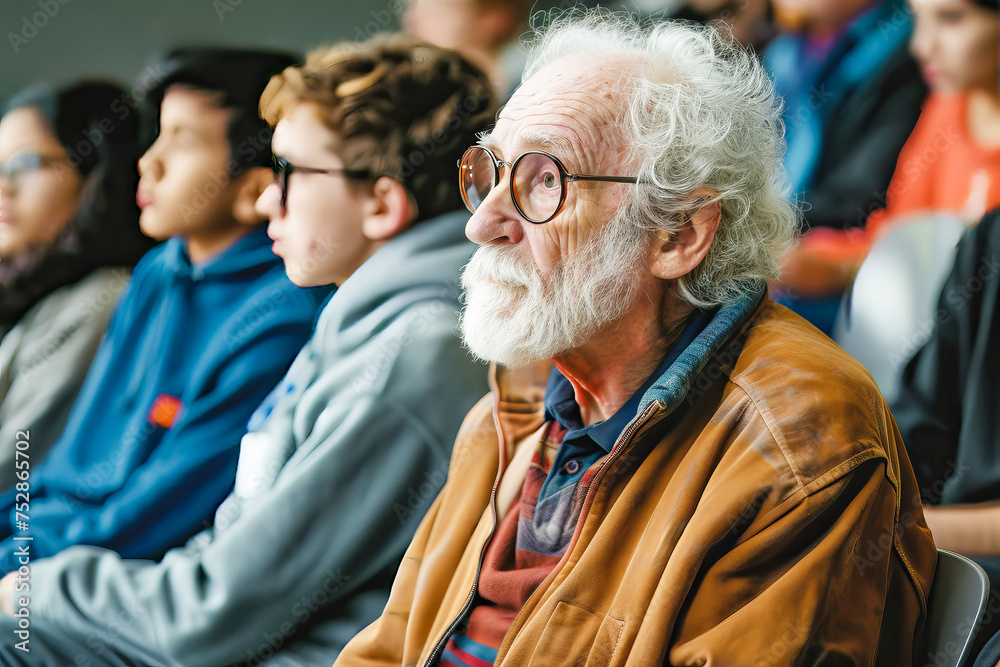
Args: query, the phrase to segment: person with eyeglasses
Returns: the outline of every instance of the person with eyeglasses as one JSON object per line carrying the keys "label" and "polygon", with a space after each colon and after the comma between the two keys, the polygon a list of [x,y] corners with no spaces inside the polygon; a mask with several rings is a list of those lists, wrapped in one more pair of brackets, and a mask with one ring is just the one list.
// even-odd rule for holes
{"label": "person with eyeglasses", "polygon": [[[301,67],[289,67],[271,79],[260,100],[260,113],[273,127],[274,175],[255,204],[290,279],[300,287],[338,286],[319,314],[313,334],[281,382],[259,406],[242,437],[234,491],[219,508],[210,527],[159,560],[130,560],[109,550],[77,549],[31,565],[31,656],[17,650],[16,618],[0,615],[0,664],[179,665],[190,666],[267,665],[330,666],[346,642],[381,613],[402,554],[446,477],[451,448],[465,414],[486,391],[486,367],[469,356],[457,334],[460,270],[475,250],[463,232],[469,215],[455,186],[456,161],[494,117],[496,101],[484,74],[460,55],[401,35],[387,35],[313,52]],[[0,606],[10,613],[10,593],[0,590]]]}
{"label": "person with eyeglasses", "polygon": [[534,665],[903,665],[917,659],[937,552],[921,513],[919,491],[889,410],[866,370],[800,317],[769,299],[765,289],[792,237],[796,216],[784,198],[780,106],[766,72],[754,57],[710,28],[670,22],[644,23],[628,15],[596,10],[559,15],[532,39],[525,79],[488,130],[459,161],[459,188],[472,215],[465,232],[479,246],[462,275],[465,305],[460,329],[470,352],[491,363],[491,393],[470,412],[455,444],[447,482],[409,545],[382,616],[346,645],[334,667]]}
{"label": "person with eyeglasses", "polygon": [[[87,133],[99,126],[111,103],[125,93],[117,84],[89,79],[58,88],[41,84],[22,90],[9,101],[0,118],[0,493],[14,487],[20,470],[41,464],[63,427],[133,265],[153,244],[141,234],[137,223],[139,212],[133,201],[138,125],[134,117],[117,124],[102,144],[83,156],[77,150]],[[17,441],[30,444],[30,461],[16,454]]]}

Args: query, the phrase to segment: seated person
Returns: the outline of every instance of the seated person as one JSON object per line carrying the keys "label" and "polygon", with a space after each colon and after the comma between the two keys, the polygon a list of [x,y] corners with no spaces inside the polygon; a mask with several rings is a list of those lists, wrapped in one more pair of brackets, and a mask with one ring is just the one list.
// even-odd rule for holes
{"label": "seated person", "polygon": [[[938,546],[973,558],[988,572],[993,590],[1000,585],[1000,462],[996,455],[1000,434],[1000,424],[996,417],[1000,387],[1000,209],[995,209],[964,236],[958,247],[955,264],[941,291],[935,316],[936,330],[905,367],[899,397],[893,401],[892,410],[911,459],[925,507],[925,517]],[[992,600],[976,644],[982,644],[1000,625]],[[989,667],[1000,661],[1000,642],[986,651],[992,656]]]}
{"label": "seated person", "polygon": [[[120,117],[109,110],[125,92],[115,84],[99,81],[82,81],[58,89],[48,86],[33,86],[13,96],[0,118],[0,492],[10,490],[18,480],[15,472],[41,464],[49,447],[62,431],[119,296],[135,263],[154,244],[140,232],[134,194],[138,178],[135,168],[139,124],[135,113]],[[15,460],[17,441],[28,443]]]}
{"label": "seated person", "polygon": [[916,126],[901,153],[886,195],[887,207],[871,212],[864,227],[843,230],[815,229],[801,239],[800,243],[785,258],[781,283],[798,295],[817,297],[841,294],[849,285],[874,241],[890,225],[904,223],[908,217],[929,213],[954,216],[974,225],[989,209],[1000,205],[1000,19],[997,1],[977,2],[970,0],[922,0],[912,5],[917,27],[910,44],[932,89]]}
{"label": "seated person", "polygon": [[977,228],[970,230],[959,244],[955,265],[942,289],[935,316],[936,328],[931,338],[905,366],[899,398],[891,406],[908,451],[925,505],[925,517],[938,546],[982,560],[993,581],[1000,586],[1000,472],[1000,460],[995,456],[1000,438],[1000,425],[996,417],[1000,385],[1000,219],[999,208],[986,216]]}
{"label": "seated person", "polygon": [[[149,96],[161,102],[158,137],[139,161],[140,183],[134,196],[142,210],[139,223],[145,234],[165,242],[140,260],[118,305],[66,424],[44,465],[36,467],[0,500],[5,518],[0,545],[0,572],[15,571],[23,564],[23,546],[30,547],[30,559],[51,556],[74,544],[100,545],[132,558],[155,558],[199,531],[232,488],[240,439],[253,410],[281,378],[307,339],[325,290],[302,291],[287,279],[281,260],[272,253],[261,215],[254,211],[254,201],[271,182],[267,141],[271,129],[256,115],[256,101],[272,73],[292,62],[281,54],[206,51],[184,52],[164,65],[164,80]],[[243,150],[250,139],[264,142],[257,152]]]}
{"label": "seated person", "polygon": [[[913,23],[904,0],[773,0],[776,22],[786,31],[772,41],[765,52],[765,64],[784,103],[785,138],[787,145],[784,161],[794,198],[802,212],[802,226],[805,230],[820,228],[840,229],[862,225],[867,212],[876,206],[887,187],[899,152],[914,126],[926,89],[916,64],[906,50]],[[831,335],[840,305],[841,293],[818,296],[798,291],[795,282],[776,282],[771,285],[776,300],[799,313],[825,333]]]}
{"label": "seated person", "polygon": [[460,168],[463,195],[473,212],[466,234],[480,245],[462,276],[467,302],[460,326],[470,351],[493,362],[491,393],[468,416],[456,441],[448,480],[406,552],[384,613],[342,651],[336,667],[387,665],[601,665],[908,664],[918,648],[937,552],[922,519],[916,484],[887,407],[864,369],[802,319],[767,299],[764,288],[793,232],[794,216],[780,189],[779,105],[763,69],[752,56],[706,27],[667,23],[643,27],[627,17],[598,12],[559,20],[534,44],[524,82],[500,114],[494,128],[465,153]]}
{"label": "seated person", "polygon": [[793,195],[800,204],[805,228],[830,227],[839,229],[864,224],[858,217],[858,210],[867,212],[888,186],[897,156],[914,126],[927,90],[917,65],[906,49],[913,25],[906,0],[773,0],[776,22],[783,32],[771,42],[764,53],[765,65],[774,79],[776,91],[784,100],[785,139],[788,145],[784,160]]}
{"label": "seated person", "polygon": [[[217,511],[214,525],[157,561],[124,559],[109,551],[81,546],[30,564],[30,656],[18,649],[17,618],[0,617],[0,665],[61,665],[74,660],[93,666],[132,664],[206,666],[274,664],[329,667],[345,643],[381,613],[402,554],[445,479],[452,444],[465,413],[486,390],[486,367],[471,358],[456,335],[460,270],[475,249],[463,233],[468,217],[454,184],[455,165],[465,148],[492,121],[496,103],[482,73],[455,53],[393,35],[313,53],[303,67],[288,69],[273,79],[260,102],[264,117],[276,125],[272,147],[277,157],[275,181],[260,197],[257,209],[271,218],[268,230],[292,280],[299,285],[341,284],[322,310],[314,334],[281,383],[257,411],[242,442],[235,490]],[[0,582],[0,605],[17,614],[18,572]]]}

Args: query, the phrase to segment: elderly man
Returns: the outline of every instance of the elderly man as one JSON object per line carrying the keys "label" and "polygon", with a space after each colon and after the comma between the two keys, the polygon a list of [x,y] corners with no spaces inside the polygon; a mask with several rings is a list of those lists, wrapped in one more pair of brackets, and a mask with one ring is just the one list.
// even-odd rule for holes
{"label": "elderly man", "polygon": [[917,654],[937,552],[922,516],[919,492],[890,413],[867,372],[818,331],[765,296],[764,285],[792,234],[795,216],[783,199],[780,126],[774,92],[754,58],[707,30],[668,24],[644,28],[604,12],[555,21],[531,51],[526,79],[487,134],[460,161],[461,186],[472,215],[465,232],[480,245],[462,278],[468,296],[461,332],[473,353],[494,363],[491,393],[467,416],[455,446],[448,481],[409,546],[382,617],[349,643],[335,665],[608,665],[909,664]]}

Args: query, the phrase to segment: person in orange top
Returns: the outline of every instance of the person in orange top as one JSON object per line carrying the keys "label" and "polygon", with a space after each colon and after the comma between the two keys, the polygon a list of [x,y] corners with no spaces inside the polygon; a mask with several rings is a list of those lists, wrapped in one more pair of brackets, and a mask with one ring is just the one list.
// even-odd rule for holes
{"label": "person in orange top", "polygon": [[956,216],[972,224],[988,210],[1000,204],[1000,18],[997,0],[921,0],[910,5],[917,21],[910,47],[932,89],[916,126],[900,155],[886,195],[886,208],[871,211],[864,226],[845,230],[813,229],[783,259],[782,276],[775,288],[804,297],[827,297],[843,291],[849,284],[872,244],[887,228],[919,214],[931,212]]}

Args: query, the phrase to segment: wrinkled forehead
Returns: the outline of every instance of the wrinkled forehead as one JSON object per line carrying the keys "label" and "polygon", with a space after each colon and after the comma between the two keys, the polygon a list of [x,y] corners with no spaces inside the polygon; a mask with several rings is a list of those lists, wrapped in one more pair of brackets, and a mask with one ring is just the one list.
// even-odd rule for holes
{"label": "wrinkled forehead", "polygon": [[564,58],[543,68],[523,83],[500,113],[495,127],[481,142],[497,152],[501,159],[509,160],[526,150],[543,150],[577,163],[572,168],[595,168],[611,156],[619,156],[626,148],[617,127],[617,119],[623,111],[627,70],[620,65],[604,67],[594,63],[584,63],[578,58]]}

